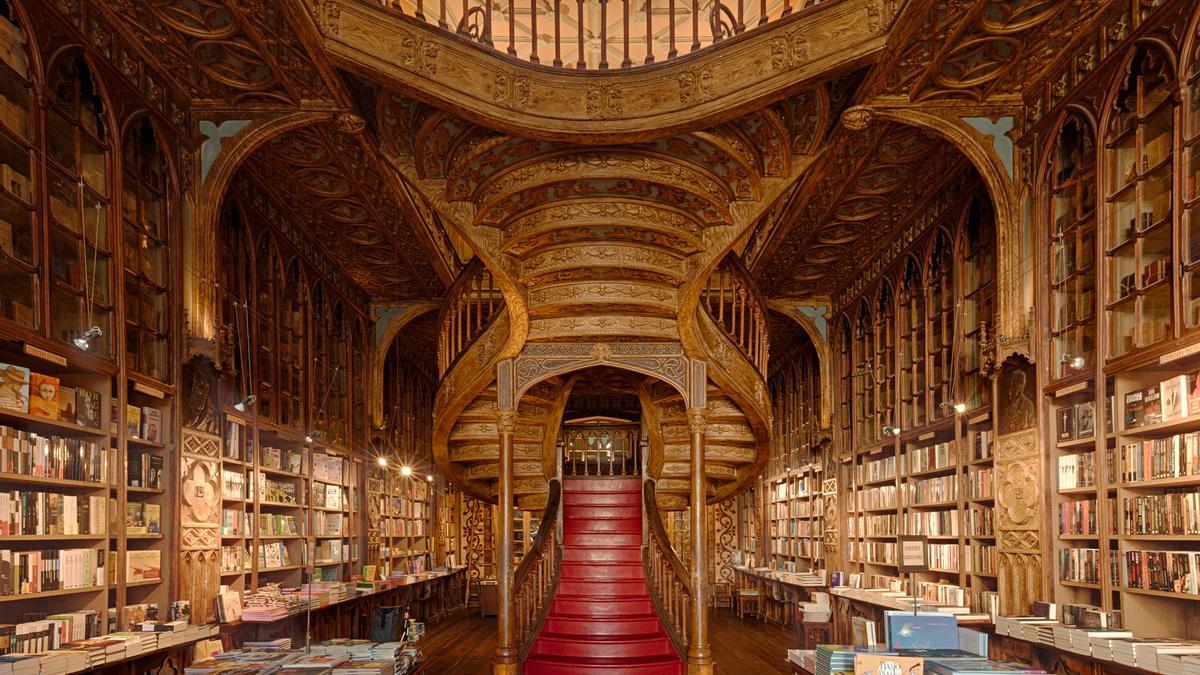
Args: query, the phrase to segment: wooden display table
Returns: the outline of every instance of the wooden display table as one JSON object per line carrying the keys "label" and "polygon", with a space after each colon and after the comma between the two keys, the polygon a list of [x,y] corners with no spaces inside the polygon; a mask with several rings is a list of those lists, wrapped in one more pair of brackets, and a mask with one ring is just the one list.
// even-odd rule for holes
{"label": "wooden display table", "polygon": [[810,600],[812,592],[826,591],[828,587],[803,585],[782,580],[768,572],[763,572],[741,567],[734,567],[736,585],[734,595],[741,589],[758,590],[758,614],[769,622],[790,627],[797,623],[798,619],[796,610],[799,603]]}

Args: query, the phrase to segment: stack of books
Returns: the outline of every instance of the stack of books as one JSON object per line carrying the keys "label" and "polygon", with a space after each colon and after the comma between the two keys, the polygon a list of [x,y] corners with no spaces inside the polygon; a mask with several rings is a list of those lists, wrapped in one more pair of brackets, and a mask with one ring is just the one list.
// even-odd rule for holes
{"label": "stack of books", "polygon": [[816,669],[816,654],[815,650],[788,650],[788,661],[807,673],[814,673]]}

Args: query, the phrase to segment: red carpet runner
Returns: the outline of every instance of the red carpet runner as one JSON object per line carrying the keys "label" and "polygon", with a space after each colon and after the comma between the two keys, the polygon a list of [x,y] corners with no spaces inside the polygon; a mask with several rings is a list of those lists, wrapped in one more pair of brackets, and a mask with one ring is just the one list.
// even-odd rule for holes
{"label": "red carpet runner", "polygon": [[524,675],[588,675],[595,674],[680,675],[684,668],[655,612],[647,588],[640,552],[642,526],[641,479],[622,479],[565,479],[563,485],[563,515],[564,555],[558,589],[546,619],[524,665]]}

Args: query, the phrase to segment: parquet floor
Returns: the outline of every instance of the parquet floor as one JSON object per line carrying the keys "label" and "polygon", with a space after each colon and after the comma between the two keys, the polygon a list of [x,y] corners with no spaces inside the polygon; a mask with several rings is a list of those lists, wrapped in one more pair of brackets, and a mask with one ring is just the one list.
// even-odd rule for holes
{"label": "parquet floor", "polygon": [[[731,610],[719,609],[711,614],[710,636],[717,664],[716,675],[765,675],[790,673],[786,663],[786,650],[798,648],[799,638],[795,632],[751,619],[739,620]],[[480,618],[475,609],[435,624],[428,624],[420,645],[428,661],[427,675],[487,675],[490,671],[490,661],[495,642],[496,622],[494,618]]]}

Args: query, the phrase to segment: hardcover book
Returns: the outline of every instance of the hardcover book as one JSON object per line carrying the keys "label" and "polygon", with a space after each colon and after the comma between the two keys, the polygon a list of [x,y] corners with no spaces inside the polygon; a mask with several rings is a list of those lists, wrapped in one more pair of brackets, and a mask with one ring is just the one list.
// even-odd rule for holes
{"label": "hardcover book", "polygon": [[147,534],[161,534],[161,506],[157,504],[148,504],[145,504],[145,521]]}
{"label": "hardcover book", "polygon": [[129,436],[133,438],[140,438],[141,428],[141,408],[131,405],[126,405],[126,431]]}
{"label": "hardcover book", "polygon": [[161,578],[161,551],[153,550],[127,550],[126,555],[126,583],[133,583],[142,581],[157,580]]}
{"label": "hardcover book", "polygon": [[1187,375],[1187,385],[1185,388],[1189,413],[1192,414],[1200,413],[1200,371],[1193,371]]}
{"label": "hardcover book", "polygon": [[1142,408],[1143,425],[1150,425],[1157,424],[1163,421],[1163,413],[1162,408],[1161,393],[1159,385],[1155,384],[1145,388],[1143,391]]}
{"label": "hardcover book", "polygon": [[23,413],[29,413],[30,381],[30,369],[15,365],[0,363],[0,408]]}
{"label": "hardcover book", "polygon": [[1076,437],[1075,426],[1075,409],[1071,406],[1065,406],[1058,409],[1056,430],[1057,438],[1060,443],[1072,440]]}
{"label": "hardcover book", "polygon": [[141,438],[147,441],[154,442],[161,442],[161,434],[162,422],[161,411],[152,407],[146,406],[142,408]]}
{"label": "hardcover book", "polygon": [[958,649],[959,643],[957,620],[953,615],[935,612],[886,611],[885,618],[888,649]]}
{"label": "hardcover book", "polygon": [[1075,406],[1074,412],[1076,429],[1076,438],[1090,438],[1095,436],[1095,403],[1090,401],[1080,403]]}
{"label": "hardcover book", "polygon": [[64,422],[73,423],[77,423],[76,398],[76,388],[64,386],[60,384],[58,396],[58,420]]}
{"label": "hardcover book", "polygon": [[1160,383],[1160,391],[1162,411],[1162,421],[1166,422],[1188,416],[1190,412],[1188,404],[1189,382],[1188,376],[1182,375],[1172,377]]}
{"label": "hardcover book", "polygon": [[80,425],[95,429],[101,429],[102,409],[102,402],[100,394],[94,391],[82,388],[76,388],[76,422]]}
{"label": "hardcover book", "polygon": [[1140,390],[1125,393],[1124,400],[1124,423],[1125,429],[1132,429],[1143,425],[1144,416],[1143,411],[1143,392]]}
{"label": "hardcover book", "polygon": [[30,372],[29,401],[29,412],[36,416],[54,420],[58,420],[58,400],[59,378],[34,372]]}

